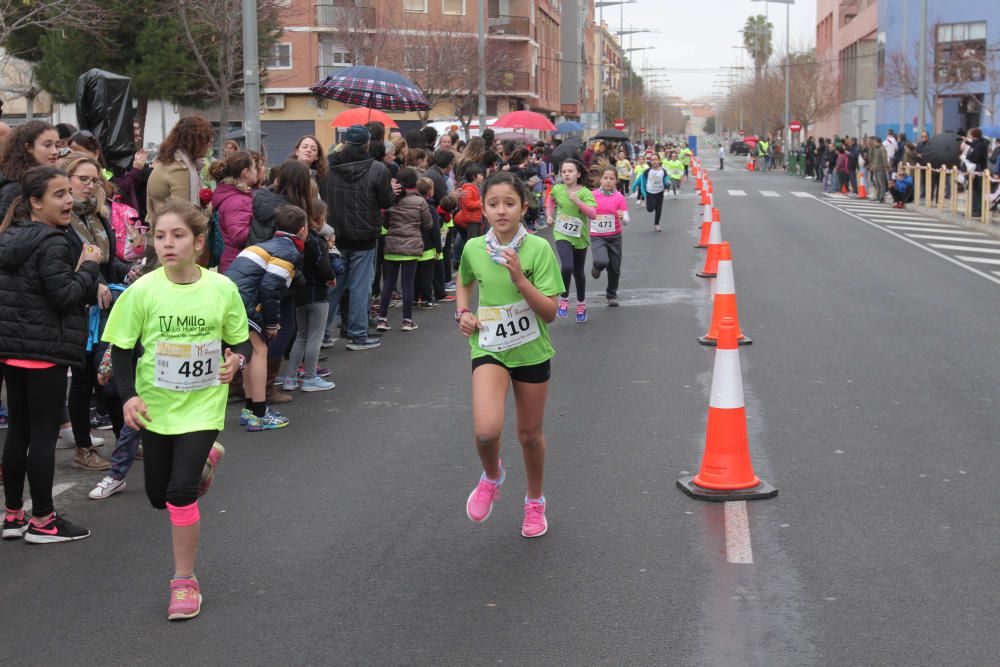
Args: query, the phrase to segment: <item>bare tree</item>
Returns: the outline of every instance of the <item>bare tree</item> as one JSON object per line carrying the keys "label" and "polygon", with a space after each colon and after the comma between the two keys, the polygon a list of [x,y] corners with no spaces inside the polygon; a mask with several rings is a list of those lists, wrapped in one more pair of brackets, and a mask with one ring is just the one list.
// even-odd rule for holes
{"label": "bare tree", "polygon": [[37,32],[59,30],[69,26],[88,26],[96,33],[104,27],[107,16],[105,11],[93,0],[47,0],[43,2],[30,0],[0,0],[0,60],[20,55],[16,48],[11,50],[11,38],[26,31],[33,31]]}
{"label": "bare tree", "polygon": [[0,93],[6,93],[9,99],[24,98],[26,103],[25,119],[31,121],[34,117],[34,107],[35,101],[44,91],[36,79],[34,70],[29,63],[12,58],[8,58],[0,62]]}
{"label": "bare tree", "polygon": [[[917,52],[908,58],[900,51],[886,54],[882,86],[889,96],[907,96],[917,98],[919,94],[920,82],[920,73]],[[942,76],[938,69],[936,61],[936,39],[940,22],[928,27],[926,60],[927,68],[923,74],[926,86],[926,112],[928,118],[934,118],[938,98],[958,89],[964,82],[949,71]]]}

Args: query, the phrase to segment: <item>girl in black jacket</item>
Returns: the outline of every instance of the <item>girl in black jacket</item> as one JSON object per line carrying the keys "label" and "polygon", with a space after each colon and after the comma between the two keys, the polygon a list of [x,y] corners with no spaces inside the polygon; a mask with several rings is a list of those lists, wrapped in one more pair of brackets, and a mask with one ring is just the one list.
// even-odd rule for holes
{"label": "girl in black jacket", "polygon": [[[0,359],[5,365],[10,421],[3,457],[5,506],[2,537],[8,540],[23,536],[30,543],[48,543],[85,539],[90,531],[74,525],[54,513],[52,494],[56,440],[58,436],[66,392],[67,367],[83,368],[88,327],[83,305],[96,302],[100,253],[96,245],[84,244],[79,256],[72,251],[68,231],[73,202],[69,182],[64,172],[54,167],[36,167],[26,172],[20,180],[21,196],[16,199],[0,227]],[[29,479],[32,502],[32,518],[29,523],[23,511],[23,487],[26,474]]]}

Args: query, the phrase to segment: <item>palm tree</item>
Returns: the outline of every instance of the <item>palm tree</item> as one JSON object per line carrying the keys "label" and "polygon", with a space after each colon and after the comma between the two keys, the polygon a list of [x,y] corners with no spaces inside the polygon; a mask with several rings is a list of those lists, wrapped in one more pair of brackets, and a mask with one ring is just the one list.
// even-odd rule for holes
{"label": "palm tree", "polygon": [[747,17],[743,31],[743,46],[753,55],[755,71],[755,79],[759,80],[763,68],[773,53],[772,33],[773,26],[764,15]]}

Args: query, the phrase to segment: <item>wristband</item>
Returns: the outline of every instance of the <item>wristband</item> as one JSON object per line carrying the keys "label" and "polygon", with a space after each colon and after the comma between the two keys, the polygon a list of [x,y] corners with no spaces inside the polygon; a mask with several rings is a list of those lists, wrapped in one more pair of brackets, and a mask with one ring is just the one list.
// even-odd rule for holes
{"label": "wristband", "polygon": [[455,314],[455,321],[460,322],[462,316],[466,313],[472,313],[468,308],[459,308]]}

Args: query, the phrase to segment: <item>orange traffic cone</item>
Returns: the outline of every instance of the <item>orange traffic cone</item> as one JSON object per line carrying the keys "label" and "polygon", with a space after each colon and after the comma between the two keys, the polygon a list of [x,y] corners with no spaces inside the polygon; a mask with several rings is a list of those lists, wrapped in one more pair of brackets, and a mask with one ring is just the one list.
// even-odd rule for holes
{"label": "orange traffic cone", "polygon": [[726,316],[721,322],[710,393],[705,446],[700,469],[697,475],[682,477],[676,481],[682,491],[695,498],[713,501],[764,499],[777,496],[778,490],[762,480],[754,473],[749,448],[745,406],[737,340],[737,328],[732,318]]}
{"label": "orange traffic cone", "polygon": [[748,159],[747,165],[746,169],[749,171],[754,171],[754,163],[752,159]]}
{"label": "orange traffic cone", "polygon": [[708,190],[709,194],[714,194],[714,187],[711,181],[709,179],[708,184]]}
{"label": "orange traffic cone", "polygon": [[711,204],[711,200],[709,194],[706,190],[702,190],[700,204],[703,206],[707,206]]}
{"label": "orange traffic cone", "polygon": [[712,224],[711,220],[703,221],[700,228],[701,231],[698,243],[693,247],[698,248],[708,248],[708,241]]}
{"label": "orange traffic cone", "polygon": [[737,310],[737,304],[730,246],[728,242],[723,242],[720,247],[712,319],[707,333],[698,340],[703,345],[714,346],[718,343],[720,321],[726,317],[730,317],[735,322],[738,345],[748,345],[753,342],[740,329]]}
{"label": "orange traffic cone", "polygon": [[861,199],[867,199],[866,180],[865,170],[861,169],[859,173],[858,184],[858,191],[857,196]]}
{"label": "orange traffic cone", "polygon": [[717,275],[720,250],[722,241],[721,234],[721,222],[714,222],[711,224],[708,242],[708,249],[706,255],[705,263],[702,271],[695,274],[699,277],[706,278],[713,278]]}
{"label": "orange traffic cone", "polygon": [[702,176],[698,175],[695,180],[695,185],[696,189],[699,193],[702,191],[703,187],[703,183]]}

